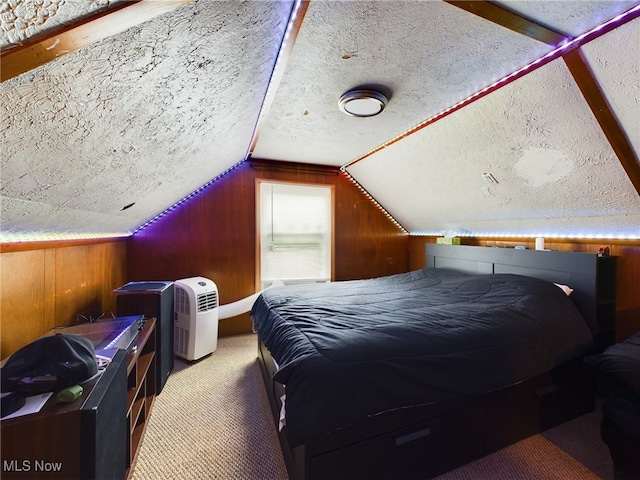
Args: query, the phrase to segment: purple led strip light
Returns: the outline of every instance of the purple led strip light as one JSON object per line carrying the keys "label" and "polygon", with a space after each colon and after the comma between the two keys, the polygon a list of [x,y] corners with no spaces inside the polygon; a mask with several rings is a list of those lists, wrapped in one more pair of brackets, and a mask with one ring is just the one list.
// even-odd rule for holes
{"label": "purple led strip light", "polygon": [[[266,92],[264,101],[259,113],[250,144],[253,144],[257,135],[258,126],[264,114],[264,106],[268,97],[273,94],[272,84],[276,71],[281,65],[281,57],[285,46],[290,37],[292,27],[294,24],[301,4],[301,0],[296,0],[292,9],[278,53]],[[244,158],[193,192],[177,202],[150,220],[133,231],[132,236],[158,220],[210,186],[245,162],[251,152],[247,152]]]}

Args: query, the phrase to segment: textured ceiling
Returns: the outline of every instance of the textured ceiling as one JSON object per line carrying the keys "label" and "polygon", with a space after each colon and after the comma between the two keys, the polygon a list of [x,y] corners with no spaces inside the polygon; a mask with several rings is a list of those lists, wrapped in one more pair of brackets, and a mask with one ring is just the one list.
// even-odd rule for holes
{"label": "textured ceiling", "polygon": [[[557,48],[442,1],[310,1],[295,35],[284,36],[293,2],[197,0],[0,83],[2,241],[42,238],[126,235],[248,156],[342,167],[411,233],[623,237],[640,238],[640,198],[635,180],[640,170],[640,19],[636,18],[578,47],[592,80],[605,97],[624,148],[612,144],[610,127],[602,128],[571,69],[560,57],[439,118],[442,111]],[[504,1],[492,3],[571,39],[636,5],[636,1]],[[0,12],[3,48],[9,52],[27,41],[128,2],[51,0],[47,12],[26,9],[28,0],[14,0],[15,10]],[[347,89],[378,85],[391,99],[382,115],[364,119],[345,116],[337,108],[338,99]],[[286,54],[273,72],[281,42]],[[499,183],[487,184],[482,174],[491,172]]]}
{"label": "textured ceiling", "polygon": [[[4,235],[28,233],[126,234],[243,159],[247,153],[292,4],[277,2],[221,2],[198,1],[49,63],[37,69],[2,83],[0,98],[2,106],[2,229]],[[133,202],[132,208],[121,210]]]}
{"label": "textured ceiling", "polygon": [[[406,130],[546,52],[550,49],[541,43],[480,19],[444,2],[404,2],[400,1],[344,2],[311,2],[269,114],[261,128],[259,141],[254,151],[256,157],[322,164],[343,165],[392,137]],[[378,117],[362,119],[345,116],[336,108],[340,96],[349,89],[368,84],[383,84],[390,92],[390,106]]]}
{"label": "textured ceiling", "polygon": [[[571,86],[572,80],[562,60],[556,60],[546,67],[529,74],[403,140],[348,168],[349,172],[404,226],[411,231],[493,234],[542,235],[629,234],[640,225],[640,200],[577,89]],[[486,184],[482,173],[492,173],[498,184]],[[402,185],[402,189],[392,189],[388,185]],[[429,208],[430,203],[437,203],[438,209]]]}

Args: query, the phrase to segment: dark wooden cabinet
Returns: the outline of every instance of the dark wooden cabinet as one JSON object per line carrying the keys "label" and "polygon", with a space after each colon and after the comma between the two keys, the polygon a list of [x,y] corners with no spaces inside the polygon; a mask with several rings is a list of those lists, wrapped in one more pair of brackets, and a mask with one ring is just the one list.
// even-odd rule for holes
{"label": "dark wooden cabinet", "polygon": [[149,319],[137,337],[135,347],[129,352],[118,350],[105,370],[99,377],[85,384],[82,396],[71,403],[59,403],[54,393],[38,413],[2,420],[1,425],[1,479],[125,479],[134,463],[156,393],[155,356],[156,339],[155,334],[155,319]]}
{"label": "dark wooden cabinet", "polygon": [[98,379],[85,385],[83,395],[75,401],[69,404],[57,402],[54,393],[40,412],[2,421],[2,479],[43,479],[47,478],[66,479],[116,479],[124,477],[126,467],[125,447],[126,424],[124,415],[126,398],[126,353],[122,349],[116,353],[107,369]]}

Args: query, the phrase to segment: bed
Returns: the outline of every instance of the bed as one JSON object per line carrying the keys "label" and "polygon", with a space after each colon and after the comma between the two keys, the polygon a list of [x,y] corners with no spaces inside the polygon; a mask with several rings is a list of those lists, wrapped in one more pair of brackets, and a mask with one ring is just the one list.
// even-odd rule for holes
{"label": "bed", "polygon": [[[596,328],[596,275],[594,255],[495,248],[436,245],[427,246],[425,269],[376,279],[271,288],[258,297],[250,312],[259,340],[258,358],[277,425],[283,452],[291,478],[426,478],[436,476],[521,439],[593,410],[594,402],[592,385],[581,359],[593,350],[593,334]],[[575,290],[568,297],[565,285]]]}

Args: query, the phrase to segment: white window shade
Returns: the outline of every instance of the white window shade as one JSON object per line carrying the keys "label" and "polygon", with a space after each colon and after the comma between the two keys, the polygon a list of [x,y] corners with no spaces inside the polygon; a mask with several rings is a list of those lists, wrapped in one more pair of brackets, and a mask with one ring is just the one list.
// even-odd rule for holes
{"label": "white window shade", "polygon": [[260,182],[260,235],[261,281],[263,287],[270,285],[274,280],[282,280],[285,284],[324,281],[331,280],[332,197],[331,187],[280,183]]}

